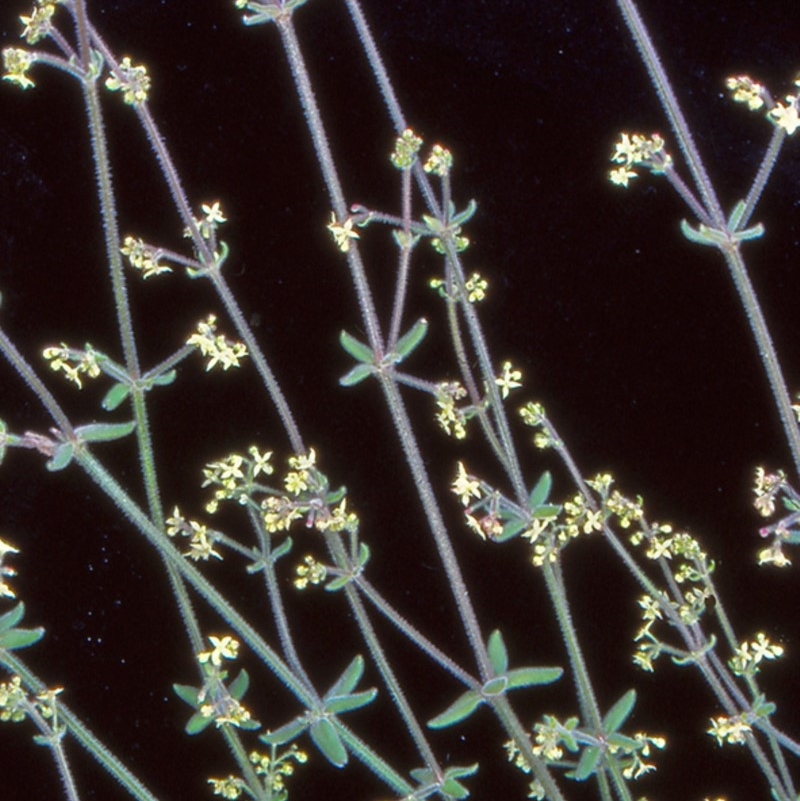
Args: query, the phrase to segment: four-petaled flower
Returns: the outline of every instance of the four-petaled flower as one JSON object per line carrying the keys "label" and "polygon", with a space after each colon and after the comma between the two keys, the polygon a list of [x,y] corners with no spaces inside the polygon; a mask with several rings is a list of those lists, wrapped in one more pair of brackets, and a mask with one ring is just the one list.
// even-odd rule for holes
{"label": "four-petaled flower", "polygon": [[452,483],[452,491],[460,497],[462,503],[465,507],[469,505],[471,496],[477,499],[481,497],[480,484],[477,480],[467,474],[463,463],[458,461],[458,470],[456,479]]}
{"label": "four-petaled flower", "polygon": [[788,105],[785,106],[779,102],[768,113],[769,118],[773,121],[776,126],[785,130],[788,135],[792,135],[800,126],[800,117],[797,106],[798,100],[797,96],[787,95],[786,99]]}
{"label": "four-petaled flower", "polygon": [[502,364],[502,375],[495,379],[495,383],[500,387],[503,399],[508,397],[510,390],[521,387],[522,385],[520,379],[523,377],[521,371],[512,368],[511,362],[507,361]]}
{"label": "four-petaled flower", "polygon": [[337,246],[342,252],[347,253],[350,248],[350,239],[360,239],[359,233],[353,230],[354,220],[349,217],[342,223],[337,222],[335,213],[331,211],[331,221],[326,227],[331,233]]}

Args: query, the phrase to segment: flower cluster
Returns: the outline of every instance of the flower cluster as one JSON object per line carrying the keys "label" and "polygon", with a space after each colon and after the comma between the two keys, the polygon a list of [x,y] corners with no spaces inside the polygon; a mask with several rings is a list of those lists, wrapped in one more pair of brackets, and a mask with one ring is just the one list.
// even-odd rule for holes
{"label": "flower cluster", "polygon": [[[13,675],[9,681],[0,683],[0,722],[22,722],[30,714],[34,714],[34,719],[39,718],[37,724],[42,731],[46,731],[50,734],[61,734],[64,730],[63,726],[57,723],[57,696],[63,692],[63,688],[46,689],[35,696],[30,696],[22,686],[20,675]],[[51,727],[42,724],[42,719],[53,722]]]}
{"label": "flower cluster", "polygon": [[541,403],[529,402],[524,406],[519,409],[519,413],[525,425],[532,428],[537,429],[534,435],[533,440],[535,447],[541,450],[557,446],[559,443],[547,419],[544,407]]}
{"label": "flower cluster", "polygon": [[3,56],[4,69],[3,80],[18,84],[23,89],[27,89],[35,86],[34,81],[28,77],[27,73],[31,66],[35,63],[36,59],[33,53],[19,48],[4,48],[2,52]]}
{"label": "flower cluster", "polygon": [[220,501],[231,500],[243,505],[249,504],[257,511],[267,532],[272,533],[288,530],[296,520],[305,518],[306,526],[324,532],[357,531],[358,516],[347,508],[344,488],[331,493],[327,477],[316,467],[316,454],[313,448],[306,453],[288,457],[289,469],[282,478],[282,487],[261,484],[256,478],[274,473],[270,461],[272,452],[261,452],[252,445],[248,455],[232,454],[222,460],[208,464],[204,470],[204,486],[215,486],[214,496],[205,508],[211,513],[216,511]]}
{"label": "flower cluster", "polygon": [[736,675],[754,676],[759,671],[759,665],[764,659],[771,660],[778,658],[784,654],[784,649],[781,645],[773,644],[763,632],[758,632],[754,641],[742,643],[736,650],[735,655],[727,662]]}
{"label": "flower cluster", "polygon": [[214,550],[214,545],[222,536],[219,532],[211,530],[205,525],[193,520],[186,520],[181,513],[179,507],[175,506],[171,517],[166,520],[166,532],[169,537],[180,535],[189,540],[188,550],[183,554],[194,561],[207,561],[212,557],[222,560],[221,554]]}
{"label": "flower cluster", "polygon": [[206,372],[220,364],[224,370],[240,366],[240,359],[247,355],[247,349],[244,343],[230,341],[223,335],[216,334],[216,316],[212,314],[198,324],[197,331],[186,340],[187,345],[196,346],[204,357],[209,357],[206,367]]}
{"label": "flower cluster", "polygon": [[436,405],[438,409],[436,416],[437,423],[447,434],[458,439],[464,439],[466,435],[466,425],[468,421],[476,412],[475,406],[457,406],[458,402],[464,399],[468,393],[459,382],[442,382],[437,385],[435,392]]}
{"label": "flower cluster", "polygon": [[747,735],[753,730],[751,726],[745,719],[743,714],[731,717],[721,716],[710,719],[711,726],[706,732],[715,738],[720,746],[727,742],[730,744],[745,744]]}
{"label": "flower cluster", "polygon": [[295,568],[296,577],[293,583],[295,587],[300,590],[305,589],[309,584],[314,585],[318,585],[326,579],[327,575],[327,569],[324,564],[320,563],[312,555],[306,555],[303,562]]}
{"label": "flower cluster", "polygon": [[110,92],[122,91],[124,102],[129,105],[142,105],[148,98],[151,82],[145,66],[141,65],[133,66],[130,57],[125,56],[117,67],[106,80],[105,85]]}
{"label": "flower cluster", "polygon": [[127,257],[132,267],[142,272],[142,277],[146,279],[154,275],[171,272],[171,267],[158,263],[163,254],[162,250],[148,246],[142,239],[127,236],[119,252]]}
{"label": "flower cluster", "polygon": [[637,177],[636,171],[630,168],[637,166],[643,166],[655,174],[663,173],[672,167],[672,157],[666,152],[664,140],[659,134],[655,133],[649,138],[639,134],[622,133],[620,141],[615,144],[615,151],[611,158],[612,162],[622,165],[610,171],[609,178],[612,183],[620,186],[627,187],[631,179]]}
{"label": "flower cluster", "polygon": [[790,566],[791,560],[783,553],[783,546],[787,543],[795,543],[800,541],[800,496],[789,484],[784,472],[768,473],[761,467],[757,467],[754,490],[755,495],[754,506],[761,516],[769,517],[775,514],[779,498],[782,505],[788,512],[775,523],[761,528],[759,533],[763,538],[772,537],[772,541],[768,547],[760,550],[757,557],[759,565],[772,564],[778,567]]}
{"label": "flower cluster", "polygon": [[251,729],[258,725],[252,718],[250,713],[239,700],[241,693],[233,693],[223,683],[228,674],[222,668],[223,660],[234,660],[238,657],[240,644],[235,638],[227,635],[220,637],[212,636],[208,638],[212,646],[211,650],[198,653],[196,658],[206,674],[206,679],[197,697],[200,715],[204,718],[213,719],[216,726],[230,725]]}
{"label": "flower cluster", "polygon": [[60,371],[64,373],[67,379],[82,389],[82,376],[96,378],[102,373],[98,363],[98,355],[88,343],[83,350],[73,350],[63,343],[59,346],[48,346],[43,350],[42,355],[50,364],[50,368],[56,372]]}
{"label": "flower cluster", "polygon": [[[267,797],[278,799],[286,799],[286,779],[294,773],[295,767],[294,763],[301,764],[305,763],[309,757],[294,744],[280,755],[274,747],[272,755],[267,755],[254,751],[249,754],[249,760],[255,767],[255,774],[264,777],[264,789]],[[240,777],[230,775],[223,779],[209,778],[208,783],[212,785],[214,794],[226,799],[238,799],[246,789],[246,782]],[[252,794],[247,790],[248,797]]]}
{"label": "flower cluster", "polygon": [[416,161],[418,152],[422,145],[423,140],[410,129],[406,129],[396,140],[394,149],[390,156],[390,160],[395,167],[400,170],[407,170],[411,168]]}
{"label": "flower cluster", "polygon": [[[488,286],[488,281],[477,272],[473,272],[464,282],[468,302],[476,303],[485,299]],[[448,293],[445,280],[437,277],[429,280],[429,286],[439,292],[440,296],[445,297],[453,297]]]}
{"label": "flower cluster", "polygon": [[449,150],[435,143],[427,160],[423,166],[424,172],[436,175],[443,178],[447,176],[452,168],[453,160],[452,156]]}
{"label": "flower cluster", "polygon": [[7,584],[5,579],[14,577],[17,573],[15,569],[2,563],[9,554],[16,554],[20,551],[0,538],[0,597],[14,598],[16,595],[12,588]]}
{"label": "flower cluster", "polygon": [[760,84],[755,82],[749,76],[744,75],[740,76],[733,76],[726,79],[726,87],[731,91],[734,102],[746,104],[749,110],[754,111],[758,110],[764,106],[765,102],[765,88]]}
{"label": "flower cluster", "polygon": [[30,16],[21,16],[20,19],[24,27],[21,37],[25,39],[28,44],[34,45],[43,39],[47,37],[52,29],[52,18],[55,12],[57,3],[61,0],[36,0],[36,4]]}
{"label": "flower cluster", "polygon": [[[767,106],[766,117],[773,125],[784,130],[788,135],[792,135],[800,126],[800,114],[797,109],[800,102],[799,94],[790,94],[785,96],[785,102],[773,102],[765,87],[746,75],[728,77],[726,81],[726,87],[731,91],[734,102],[745,103],[750,111],[757,111]],[[794,79],[794,85],[800,89],[800,75]]]}

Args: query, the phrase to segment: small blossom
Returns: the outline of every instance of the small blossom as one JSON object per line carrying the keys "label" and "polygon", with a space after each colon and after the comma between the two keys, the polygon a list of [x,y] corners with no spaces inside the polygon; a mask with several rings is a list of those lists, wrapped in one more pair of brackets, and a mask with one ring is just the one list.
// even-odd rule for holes
{"label": "small blossom", "polygon": [[304,557],[304,562],[296,567],[295,571],[297,576],[293,582],[295,587],[300,590],[305,589],[309,584],[313,585],[317,585],[324,581],[327,575],[327,570],[325,566],[317,561],[312,556],[308,555]]}
{"label": "small blossom", "polygon": [[418,152],[422,144],[422,139],[415,134],[411,129],[407,129],[395,140],[395,147],[390,157],[391,162],[397,169],[404,170],[410,169],[416,160]]}
{"label": "small blossom", "polygon": [[655,174],[663,173],[672,166],[672,157],[666,152],[664,140],[659,134],[655,133],[649,138],[639,134],[622,133],[619,141],[615,145],[615,149],[610,161],[623,166],[614,169],[609,173],[609,178],[614,184],[626,187],[631,179],[638,174],[630,168],[637,166],[644,166]]}
{"label": "small blossom", "polygon": [[351,239],[360,239],[359,233],[353,229],[354,221],[350,216],[342,223],[338,223],[334,212],[331,212],[331,221],[326,227],[331,233],[338,248],[344,253],[349,252]]}
{"label": "small blossom", "polygon": [[438,410],[436,417],[438,425],[449,435],[453,436],[457,439],[464,439],[466,435],[466,425],[468,418],[467,410],[457,407],[456,403],[467,395],[466,390],[457,382],[441,382],[436,389],[436,403]]}
{"label": "small blossom", "polygon": [[450,171],[452,167],[453,161],[450,151],[435,143],[428,159],[423,166],[424,172],[436,175],[440,177],[445,177]]}
{"label": "small blossom", "polygon": [[247,348],[242,342],[232,342],[222,335],[216,335],[216,315],[209,315],[206,320],[199,323],[196,332],[187,339],[186,344],[197,346],[203,356],[210,357],[206,367],[206,371],[213,369],[218,363],[225,370],[240,366],[240,359],[247,355]]}
{"label": "small blossom", "polygon": [[223,659],[233,660],[237,658],[240,645],[236,639],[228,635],[222,637],[210,636],[208,638],[212,646],[212,650],[199,653],[197,656],[198,661],[202,664],[210,663],[218,668],[221,664]]}
{"label": "small blossom", "polygon": [[759,566],[766,564],[772,564],[779,568],[791,566],[791,560],[783,553],[781,541],[776,539],[770,547],[760,550],[757,557],[757,562]]}
{"label": "small blossom", "polygon": [[730,77],[726,80],[726,86],[732,93],[733,101],[746,104],[751,111],[759,110],[764,104],[764,87],[745,75],[740,76]]}
{"label": "small blossom", "polygon": [[458,461],[457,475],[451,486],[454,493],[459,496],[463,506],[469,506],[471,497],[478,499],[481,497],[480,482],[473,477],[467,474],[466,470],[462,462]]}
{"label": "small blossom", "polygon": [[746,736],[751,730],[751,726],[740,717],[732,717],[718,716],[720,717],[710,719],[711,725],[707,732],[716,738],[718,745],[722,745],[726,742],[730,744],[744,744],[746,741]]}
{"label": "small blossom", "polygon": [[231,775],[223,779],[208,778],[208,783],[213,785],[213,791],[214,795],[219,796],[225,799],[238,799],[241,795],[245,787],[245,783],[241,778]]}
{"label": "small blossom", "polygon": [[129,105],[140,105],[147,100],[151,84],[146,67],[142,65],[133,66],[130,57],[125,56],[116,69],[107,79],[104,86],[110,91],[123,91],[123,101]]}
{"label": "small blossom", "polygon": [[132,267],[142,271],[142,277],[146,279],[152,276],[173,271],[170,267],[159,263],[162,251],[145,244],[142,239],[126,236],[120,251],[123,255],[127,256]]}
{"label": "small blossom", "polygon": [[512,368],[511,362],[507,361],[502,364],[502,375],[495,379],[495,383],[500,387],[502,398],[506,399],[512,389],[518,388],[522,386],[520,379],[523,377],[521,371]]}
{"label": "small blossom", "polygon": [[13,568],[3,564],[7,555],[19,553],[17,549],[0,538],[0,597],[13,598],[17,596],[10,586],[6,583],[5,578],[11,578],[15,576],[17,571]]}
{"label": "small blossom", "polygon": [[18,84],[23,90],[35,86],[35,82],[26,75],[28,70],[36,60],[35,56],[31,53],[25,50],[17,48],[5,48],[2,52],[5,72],[2,79]]}
{"label": "small blossom", "polygon": [[768,118],[778,127],[782,128],[788,135],[792,135],[800,125],[800,116],[798,113],[798,97],[787,94],[786,99],[788,105],[785,106],[779,102],[768,113]]}
{"label": "small blossom", "polygon": [[28,44],[34,45],[49,34],[52,28],[52,24],[51,19],[55,11],[55,3],[39,0],[30,17],[21,16],[20,20],[25,27],[21,36],[26,39]]}
{"label": "small blossom", "polygon": [[465,288],[467,292],[467,298],[470,303],[475,303],[484,300],[488,286],[488,281],[481,276],[478,272],[473,272],[469,278],[465,281]]}

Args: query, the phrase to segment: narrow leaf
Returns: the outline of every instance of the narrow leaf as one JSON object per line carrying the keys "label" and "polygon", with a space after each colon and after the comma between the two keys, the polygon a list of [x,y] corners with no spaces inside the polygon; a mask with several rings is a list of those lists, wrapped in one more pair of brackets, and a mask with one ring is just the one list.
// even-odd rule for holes
{"label": "narrow leaf", "polygon": [[617,731],[631,713],[636,701],[636,691],[631,689],[620,698],[603,718],[603,728],[606,733]]}
{"label": "narrow leaf", "polygon": [[549,471],[544,471],[531,492],[528,500],[529,510],[533,512],[547,501],[552,485],[552,477]]}
{"label": "narrow leaf", "polygon": [[477,202],[472,198],[465,209],[461,212],[452,216],[450,221],[452,226],[461,226],[470,220],[477,210]]}
{"label": "narrow leaf", "polygon": [[234,680],[229,686],[228,689],[232,697],[238,701],[242,699],[249,686],[249,676],[246,670],[242,669]]}
{"label": "narrow leaf", "polygon": [[482,699],[480,695],[473,691],[468,691],[463,694],[443,712],[427,722],[429,728],[437,729],[448,727],[465,719],[482,703]]}
{"label": "narrow leaf", "polygon": [[481,690],[483,697],[492,697],[502,695],[508,687],[508,680],[506,676],[500,676],[489,680],[482,686]]}
{"label": "narrow leaf", "polygon": [[340,334],[340,343],[347,353],[358,361],[367,364],[374,364],[374,353],[370,347],[356,339],[346,331],[342,330]]}
{"label": "narrow leaf", "polygon": [[373,688],[362,692],[345,695],[331,697],[325,701],[325,710],[330,713],[337,714],[354,710],[362,707],[372,702],[377,695],[377,690]]}
{"label": "narrow leaf", "polygon": [[394,350],[396,357],[396,362],[403,360],[414,351],[424,338],[428,329],[428,321],[424,318],[420,318],[410,330],[399,339]]}
{"label": "narrow leaf", "polygon": [[177,370],[173,369],[165,373],[153,377],[150,382],[154,386],[167,386],[171,384],[175,381],[177,374]]}
{"label": "narrow leaf", "polygon": [[130,388],[127,384],[117,383],[108,391],[101,402],[102,408],[108,411],[113,411],[118,408],[130,393]]}
{"label": "narrow leaf", "polygon": [[339,379],[339,384],[346,387],[353,386],[361,382],[373,373],[373,369],[371,366],[364,364],[359,364],[354,367],[346,374]]}
{"label": "narrow leaf", "polygon": [[6,421],[0,420],[0,464],[2,464],[6,451],[7,428]]}
{"label": "narrow leaf", "polygon": [[199,712],[195,712],[185,726],[185,732],[190,735],[195,735],[201,732],[209,726],[213,722],[213,718],[204,716]]}
{"label": "narrow leaf", "polygon": [[347,752],[333,724],[327,718],[322,718],[311,724],[310,731],[311,739],[323,755],[336,767],[342,767],[347,764],[348,758]]}
{"label": "narrow leaf", "polygon": [[29,629],[17,628],[9,630],[0,634],[0,648],[8,650],[14,650],[23,648],[34,644],[40,640],[44,634],[44,628],[38,627],[34,629]]}
{"label": "narrow leaf", "polygon": [[270,559],[273,564],[283,556],[289,553],[293,545],[292,537],[287,537],[270,555]]}
{"label": "narrow leaf", "polygon": [[558,680],[563,674],[563,669],[556,667],[524,667],[526,668],[513,669],[507,673],[508,683],[508,688],[513,689],[548,684]]}
{"label": "narrow leaf", "polygon": [[55,449],[52,458],[46,463],[46,467],[49,471],[54,472],[59,471],[67,467],[70,463],[73,457],[74,449],[72,443],[60,443]]}
{"label": "narrow leaf", "polygon": [[283,726],[259,736],[259,739],[267,745],[283,745],[297,738],[308,726],[308,722],[303,715],[291,721]]}
{"label": "narrow leaf", "polygon": [[196,709],[199,708],[199,690],[195,687],[188,685],[174,683],[173,686],[173,690],[180,699],[190,706]]}
{"label": "narrow leaf", "polygon": [[575,770],[567,774],[571,778],[577,781],[584,781],[594,774],[601,757],[601,750],[596,746],[589,746],[582,752]]}
{"label": "narrow leaf", "polygon": [[746,209],[746,205],[744,200],[740,200],[735,205],[730,215],[728,222],[728,226],[729,230],[734,231],[737,229]]}
{"label": "narrow leaf", "polygon": [[88,442],[95,442],[112,441],[125,437],[133,431],[136,425],[134,421],[124,423],[99,423],[78,427],[76,430],[76,434],[81,441]]}
{"label": "narrow leaf", "polygon": [[0,617],[0,633],[7,631],[17,625],[21,620],[24,615],[25,608],[24,603],[20,601],[15,607],[1,616]]}
{"label": "narrow leaf", "polygon": [[333,579],[325,585],[324,589],[329,592],[334,592],[339,590],[352,580],[351,575],[344,575]]}
{"label": "narrow leaf", "polygon": [[488,657],[494,671],[496,675],[501,675],[505,674],[508,668],[508,656],[506,647],[501,632],[496,629],[491,634],[487,643]]}
{"label": "narrow leaf", "polygon": [[492,539],[500,544],[517,536],[527,528],[527,522],[518,519],[514,519],[503,525],[502,533]]}
{"label": "narrow leaf", "polygon": [[356,655],[341,675],[326,694],[325,699],[348,694],[354,690],[363,674],[364,668],[364,660],[360,655]]}

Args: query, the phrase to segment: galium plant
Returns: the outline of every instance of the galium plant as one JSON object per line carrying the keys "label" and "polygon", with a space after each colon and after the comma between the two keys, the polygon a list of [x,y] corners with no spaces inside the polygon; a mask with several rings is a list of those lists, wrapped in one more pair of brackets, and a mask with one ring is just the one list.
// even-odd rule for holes
{"label": "galium plant", "polygon": [[[267,93],[298,100],[321,180],[308,185],[315,198],[300,235],[279,224],[270,236],[319,237],[318,264],[275,268],[271,244],[249,263],[241,254],[235,204],[181,165],[195,146],[165,132],[170,111],[157,109],[162,69],[112,45],[101,11],[85,0],[39,1],[21,15],[22,40],[3,47],[4,79],[33,105],[49,83],[81,105],[96,196],[96,240],[85,230],[67,285],[37,276],[36,302],[54,292],[74,328],[54,331],[44,315],[33,330],[18,321],[26,296],[4,278],[0,349],[10,368],[3,392],[0,455],[6,480],[32,464],[57,478],[46,492],[106,498],[101,525],[78,516],[60,544],[75,559],[58,565],[72,589],[55,604],[75,616],[86,583],[93,608],[112,615],[91,576],[107,525],[120,540],[114,552],[145,574],[133,604],[152,621],[137,637],[128,619],[114,670],[81,682],[104,645],[91,637],[72,650],[42,614],[50,588],[38,585],[27,529],[8,515],[0,539],[0,709],[4,745],[33,735],[68,800],[119,793],[137,799],[206,797],[276,799],[316,794],[404,799],[489,797],[657,799],[674,796],[681,768],[668,755],[698,752],[709,768],[683,795],[742,798],[717,773],[727,754],[751,766],[746,797],[796,799],[791,705],[762,680],[776,662],[791,658],[793,632],[775,636],[767,620],[740,627],[742,592],[724,593],[720,569],[757,560],[765,568],[790,567],[800,516],[800,435],[797,410],[749,276],[749,259],[769,229],[759,204],[798,127],[797,79],[789,72],[782,90],[735,70],[725,81],[733,120],[739,111],[756,116],[765,151],[752,179],[730,204],[719,197],[652,40],[632,0],[617,3],[663,109],[661,134],[634,127],[609,138],[607,195],[638,213],[647,205],[614,195],[644,184],[675,192],[685,247],[710,251],[730,273],[763,365],[787,449],[775,464],[752,465],[751,516],[738,524],[736,545],[717,553],[680,524],[681,511],[652,513],[636,481],[585,465],[561,426],[558,400],[543,399],[526,358],[509,358],[492,329],[504,269],[473,262],[482,209],[461,188],[467,166],[446,139],[427,138],[399,100],[366,17],[386,13],[357,2],[247,1],[210,9],[221,26],[243,21],[241,66],[232,55],[213,67],[234,82],[251,46]],[[336,6],[336,34],[359,46],[360,87],[371,77],[387,111],[377,139],[380,161],[337,155],[336,138],[354,131],[352,100],[336,85],[326,88],[304,41],[304,26],[327,20]],[[141,727],[147,698],[169,687],[170,751],[150,733],[128,748],[113,722],[96,727],[118,698],[125,729]],[[2,757],[4,770],[29,795],[49,795],[37,763]],[[601,638],[592,619],[591,571],[625,589],[603,612]],[[247,161],[268,172],[285,136],[269,122]],[[358,441],[336,453],[336,411],[343,402],[358,408]],[[281,293],[264,322],[240,279],[250,271],[264,294]],[[660,693],[678,713],[678,730],[651,714]],[[221,122],[227,138],[257,117],[251,96],[243,118]],[[315,304],[338,307],[335,326],[314,325]],[[152,767],[166,753],[181,755],[171,781]],[[303,345],[311,336],[326,359],[303,364]],[[152,167],[161,193],[142,192],[139,175]],[[308,152],[291,169],[305,176],[313,162]],[[379,169],[381,192],[363,189]],[[103,297],[109,297],[115,323],[109,330]],[[282,359],[282,342],[299,348]]]}

